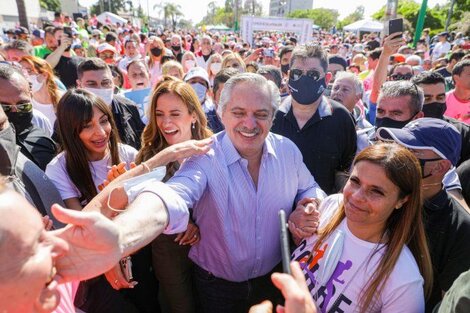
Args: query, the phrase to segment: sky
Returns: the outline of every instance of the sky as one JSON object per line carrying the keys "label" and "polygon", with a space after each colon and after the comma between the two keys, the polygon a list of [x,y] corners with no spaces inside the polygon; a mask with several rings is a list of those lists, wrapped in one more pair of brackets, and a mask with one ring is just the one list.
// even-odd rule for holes
{"label": "sky", "polygon": [[[328,8],[338,10],[341,19],[354,11],[357,6],[363,5],[365,8],[365,16],[367,17],[379,10],[383,6],[386,4],[386,0],[357,0],[353,1],[349,0],[313,0],[313,8]],[[207,4],[213,0],[171,0],[172,3],[180,5],[181,9],[185,16],[185,19],[190,19],[194,23],[198,23],[207,13]],[[145,12],[147,11],[147,3],[150,10],[150,15],[153,16],[158,17],[158,10],[153,10],[153,5],[170,1],[152,0],[132,0],[137,6],[140,2]],[[270,0],[259,0],[263,7],[264,14],[267,16],[269,11],[269,6]],[[432,7],[437,3],[442,4],[446,2],[446,0],[428,0],[428,7]],[[97,0],[78,0],[82,5],[87,6],[97,2]],[[224,0],[214,0],[220,6],[223,6],[225,2]],[[419,0],[414,1],[420,2]]]}

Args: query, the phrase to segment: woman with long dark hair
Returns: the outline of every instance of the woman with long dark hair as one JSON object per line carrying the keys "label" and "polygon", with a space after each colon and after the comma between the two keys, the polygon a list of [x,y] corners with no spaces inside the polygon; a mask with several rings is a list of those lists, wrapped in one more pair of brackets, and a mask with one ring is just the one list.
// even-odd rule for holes
{"label": "woman with long dark hair", "polygon": [[410,151],[395,144],[386,144],[372,145],[358,154],[353,163],[352,173],[341,194],[333,195],[324,199],[320,207],[320,222],[318,234],[303,240],[293,254],[293,259],[298,260],[305,275],[310,292],[321,312],[331,312],[339,310],[350,312],[424,312],[424,294],[429,294],[432,286],[432,267],[422,219],[421,174],[419,162]]}

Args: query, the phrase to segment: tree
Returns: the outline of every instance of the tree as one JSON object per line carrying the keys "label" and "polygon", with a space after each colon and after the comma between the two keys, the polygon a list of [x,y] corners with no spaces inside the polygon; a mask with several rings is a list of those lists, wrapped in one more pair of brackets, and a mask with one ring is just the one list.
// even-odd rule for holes
{"label": "tree", "polygon": [[177,4],[170,3],[166,3],[163,8],[165,24],[166,27],[166,22],[168,19],[170,20],[172,25],[172,29],[175,30],[176,28],[177,20],[184,15],[181,11],[181,6]]}
{"label": "tree", "polygon": [[27,16],[25,4],[24,0],[16,0],[17,7],[20,25],[28,29],[29,29],[28,17]]}
{"label": "tree", "polygon": [[255,0],[245,0],[243,7],[242,13],[247,15],[260,16],[261,16],[263,12],[263,8],[261,3],[259,1]]}
{"label": "tree", "polygon": [[[126,11],[125,5],[127,1],[123,0],[101,0],[96,3],[96,4],[92,6],[90,10],[92,14],[96,14],[98,15],[105,11],[111,12],[117,15],[119,11]],[[103,9],[102,11],[101,6],[100,2],[103,1]]]}
{"label": "tree", "polygon": [[305,18],[312,19],[314,24],[318,25],[324,29],[329,29],[336,25],[339,15],[338,11],[333,9],[318,8],[316,9],[300,10],[296,10],[287,15],[288,17],[295,18]]}
{"label": "tree", "polygon": [[364,17],[364,13],[365,9],[364,6],[360,6],[356,7],[355,11],[347,16],[342,20],[338,23],[338,29],[342,29],[343,27],[353,23],[357,21],[362,20]]}
{"label": "tree", "polygon": [[[406,20],[404,25],[409,28],[408,31],[414,32],[416,27],[417,19],[420,9],[420,5],[412,0],[399,0],[397,10],[397,16],[402,17]],[[439,7],[432,9],[428,7],[426,11],[426,14],[424,26],[426,28],[430,28],[433,30],[438,31],[443,29],[445,20],[445,17]],[[385,5],[377,12],[372,15],[372,17],[378,20],[383,20],[385,13]]]}
{"label": "tree", "polygon": [[56,12],[60,12],[61,10],[61,4],[59,0],[40,0],[40,7],[50,11]]}

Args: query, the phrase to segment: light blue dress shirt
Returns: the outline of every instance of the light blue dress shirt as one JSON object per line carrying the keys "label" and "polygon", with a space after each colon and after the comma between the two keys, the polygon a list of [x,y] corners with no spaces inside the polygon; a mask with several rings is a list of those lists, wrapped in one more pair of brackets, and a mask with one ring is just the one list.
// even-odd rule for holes
{"label": "light blue dress shirt", "polygon": [[[184,162],[179,170],[167,183],[184,201],[188,208],[193,208],[193,219],[200,229],[201,241],[191,248],[189,256],[199,266],[210,272],[217,277],[232,281],[239,282],[264,275],[270,272],[281,261],[281,251],[279,233],[278,211],[283,208],[289,216],[298,200],[307,197],[322,198],[326,196],[314,179],[303,162],[301,153],[294,143],[285,137],[269,133],[264,144],[257,187],[255,186],[247,168],[248,162],[239,155],[225,131],[213,136],[214,142],[210,151],[206,155],[192,157]],[[148,187],[161,197],[169,211],[181,209],[175,206],[175,194],[159,191],[158,185]]]}

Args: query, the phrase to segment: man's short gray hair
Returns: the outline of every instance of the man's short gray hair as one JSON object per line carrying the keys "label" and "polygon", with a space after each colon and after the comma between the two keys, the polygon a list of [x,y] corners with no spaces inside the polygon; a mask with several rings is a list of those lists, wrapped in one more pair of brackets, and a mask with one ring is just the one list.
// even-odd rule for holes
{"label": "man's short gray hair", "polygon": [[268,80],[264,77],[258,74],[252,73],[247,72],[238,74],[230,78],[225,84],[221,94],[220,100],[218,106],[218,115],[221,116],[225,110],[226,106],[230,101],[232,97],[232,93],[235,86],[244,83],[251,84],[254,89],[264,89],[269,96],[271,96],[269,100],[273,109],[273,118],[281,102],[280,94],[279,90],[273,82]]}
{"label": "man's short gray hair", "polygon": [[378,99],[378,103],[385,98],[394,98],[399,97],[410,96],[410,101],[408,104],[411,112],[414,115],[421,111],[423,106],[424,100],[424,93],[422,89],[415,84],[410,81],[401,80],[399,81],[390,81],[383,84],[380,91]]}
{"label": "man's short gray hair", "polygon": [[351,72],[340,71],[336,73],[335,83],[334,81],[333,87],[333,89],[335,84],[338,80],[343,79],[349,79],[353,82],[355,90],[355,94],[358,95],[362,96],[364,92],[363,84],[359,77]]}

